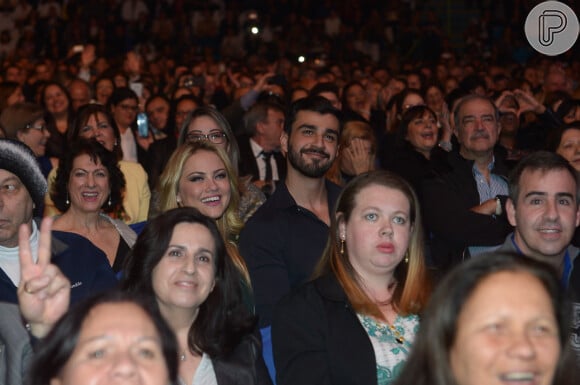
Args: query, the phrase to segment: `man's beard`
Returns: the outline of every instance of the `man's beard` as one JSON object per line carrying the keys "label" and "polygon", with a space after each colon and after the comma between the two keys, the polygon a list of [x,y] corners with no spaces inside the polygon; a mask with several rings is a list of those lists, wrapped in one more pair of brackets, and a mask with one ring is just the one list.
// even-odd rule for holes
{"label": "man's beard", "polygon": [[[303,149],[299,151],[295,151],[291,144],[288,142],[288,159],[293,168],[297,170],[307,177],[314,178],[319,178],[323,177],[332,165],[334,159],[324,150],[313,146]],[[316,152],[327,157],[320,159],[314,158],[309,161],[302,158],[301,154],[306,153],[311,151]]]}

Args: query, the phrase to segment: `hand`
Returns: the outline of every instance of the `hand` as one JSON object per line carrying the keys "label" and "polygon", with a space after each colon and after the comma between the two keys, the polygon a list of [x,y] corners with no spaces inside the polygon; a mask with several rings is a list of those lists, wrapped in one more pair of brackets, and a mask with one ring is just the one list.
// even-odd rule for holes
{"label": "hand", "polygon": [[368,145],[368,141],[360,138],[353,138],[350,143],[350,144],[344,151],[342,155],[345,159],[351,163],[356,175],[369,171],[373,169],[373,164],[374,160],[372,155],[369,150]]}
{"label": "hand", "polygon": [[472,207],[470,210],[480,214],[487,215],[495,215],[496,210],[497,206],[497,201],[495,197],[484,202],[479,205]]}
{"label": "hand", "polygon": [[534,96],[520,89],[515,89],[513,92],[515,97],[518,102],[520,106],[518,113],[518,118],[521,113],[532,111],[537,114],[540,114],[544,113],[546,109],[544,105],[537,101]]}
{"label": "hand", "polygon": [[30,246],[30,231],[26,225],[22,225],[19,230],[20,283],[17,292],[20,309],[23,317],[30,325],[32,334],[38,338],[44,337],[68,309],[70,297],[70,283],[57,266],[50,263],[51,253],[51,230],[52,220],[49,216],[42,221],[39,238],[38,261],[34,262]]}
{"label": "hand", "polygon": [[447,105],[444,101],[441,111],[438,115],[439,122],[441,126],[441,141],[450,142],[452,137],[453,131],[450,122],[451,116]]}
{"label": "hand", "polygon": [[260,92],[266,89],[268,85],[267,83],[268,79],[276,75],[272,72],[268,72],[258,76],[256,83],[253,89],[258,92]]}
{"label": "hand", "polygon": [[96,59],[95,52],[95,46],[91,44],[89,44],[82,51],[80,60],[82,69],[83,68],[87,68],[91,66],[95,60]]}

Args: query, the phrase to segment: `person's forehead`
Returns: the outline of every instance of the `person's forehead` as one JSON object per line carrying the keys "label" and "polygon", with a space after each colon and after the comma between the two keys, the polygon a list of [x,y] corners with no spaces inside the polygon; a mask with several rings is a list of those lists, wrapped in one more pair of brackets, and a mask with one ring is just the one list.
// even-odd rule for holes
{"label": "person's forehead", "polygon": [[494,109],[490,101],[483,99],[475,99],[464,102],[466,103],[461,106],[460,115],[465,115],[470,114],[476,111],[486,111],[493,112]]}
{"label": "person's forehead", "polygon": [[307,124],[313,124],[318,123],[322,120],[327,120],[332,121],[332,125],[328,127],[321,127],[324,128],[329,128],[338,130],[340,123],[338,119],[333,114],[329,113],[324,114],[314,111],[304,110],[300,110],[296,115],[294,126]]}
{"label": "person's forehead", "polygon": [[165,100],[161,98],[155,98],[148,104],[147,108],[148,110],[152,110],[157,108],[160,107],[164,107],[169,108],[169,103]]}
{"label": "person's forehead", "polygon": [[22,185],[22,186],[27,193],[27,195],[31,201],[32,199],[26,187],[20,178],[15,174],[5,169],[0,168],[0,184],[11,181],[15,181]]}
{"label": "person's forehead", "polygon": [[[543,193],[553,193],[557,194],[562,193],[572,194],[573,196],[577,196],[577,186],[575,178],[571,175],[569,171],[563,168],[559,168],[548,170],[536,169],[525,169],[521,175],[519,185],[520,189],[524,190],[520,196],[525,195],[525,191],[535,191]],[[550,178],[550,183],[545,183],[545,178]]]}

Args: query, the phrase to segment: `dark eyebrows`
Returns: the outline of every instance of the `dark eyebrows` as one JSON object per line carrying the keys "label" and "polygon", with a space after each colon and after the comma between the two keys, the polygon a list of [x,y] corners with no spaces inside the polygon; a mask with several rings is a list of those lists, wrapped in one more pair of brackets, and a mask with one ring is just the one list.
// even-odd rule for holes
{"label": "dark eyebrows", "polygon": [[[305,123],[297,127],[297,129],[301,129],[305,128],[315,130],[315,131],[318,130],[318,127],[314,125]],[[324,128],[324,134],[328,134],[330,133],[335,135],[338,136],[339,134],[338,130],[330,128],[326,128],[325,130]]]}
{"label": "dark eyebrows", "polygon": [[525,194],[524,198],[527,198],[531,196],[547,196],[547,194],[546,192],[538,191],[531,191],[526,194]]}
{"label": "dark eyebrows", "polygon": [[[548,193],[540,191],[529,191],[523,198],[527,198],[531,196],[541,196],[543,197],[548,195]],[[569,198],[573,200],[575,199],[574,195],[572,193],[564,192],[559,192],[554,195],[558,198],[562,198],[565,197]]]}

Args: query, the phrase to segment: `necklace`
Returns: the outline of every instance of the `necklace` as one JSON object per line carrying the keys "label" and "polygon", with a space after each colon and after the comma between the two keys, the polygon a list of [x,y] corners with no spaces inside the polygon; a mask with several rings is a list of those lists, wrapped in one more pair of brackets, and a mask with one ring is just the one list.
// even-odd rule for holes
{"label": "necklace", "polygon": [[377,322],[377,327],[379,331],[380,331],[384,334],[389,334],[393,336],[395,340],[398,344],[402,344],[406,341],[404,337],[397,329],[393,324],[381,325],[380,326]]}
{"label": "necklace", "polygon": [[368,316],[363,315],[358,317],[362,320],[363,326],[368,330],[380,333],[380,334],[392,337],[395,341],[397,343],[401,345],[405,343],[405,338],[401,332],[396,328],[394,324],[385,323],[379,322],[372,318]]}

